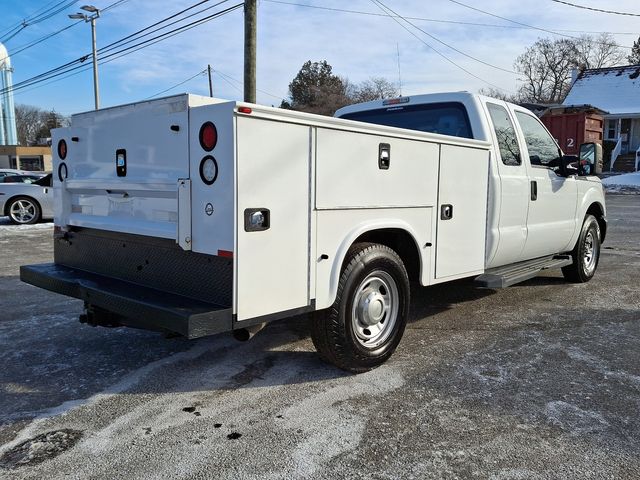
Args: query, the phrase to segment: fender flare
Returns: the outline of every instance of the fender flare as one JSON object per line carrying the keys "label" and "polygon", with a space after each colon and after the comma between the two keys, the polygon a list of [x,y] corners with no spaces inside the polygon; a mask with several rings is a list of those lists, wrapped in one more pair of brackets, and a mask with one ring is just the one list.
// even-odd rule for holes
{"label": "fender flare", "polygon": [[590,207],[595,204],[599,206],[603,213],[603,216],[606,220],[606,208],[601,184],[597,183],[586,191],[582,198],[580,203],[577,208],[576,215],[577,219],[576,224],[576,228],[567,247],[568,251],[573,250],[578,240],[583,223],[583,221]]}
{"label": "fender flare", "polygon": [[417,249],[420,263],[419,268],[419,275],[421,279],[423,268],[423,260],[421,250],[417,241],[416,242],[417,235],[414,229],[406,222],[395,219],[381,219],[373,222],[369,221],[363,222],[357,225],[346,235],[336,251],[332,265],[329,284],[328,305],[323,306],[319,304],[318,309],[329,307],[335,301],[343,263],[349,249],[361,235],[379,230],[391,229],[402,230],[406,232],[412,239]]}

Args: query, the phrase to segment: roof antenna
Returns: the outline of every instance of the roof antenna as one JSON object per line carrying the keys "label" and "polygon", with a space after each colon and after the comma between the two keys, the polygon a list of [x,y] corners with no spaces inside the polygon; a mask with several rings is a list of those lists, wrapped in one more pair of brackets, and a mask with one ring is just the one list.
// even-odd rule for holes
{"label": "roof antenna", "polygon": [[402,81],[401,77],[400,60],[400,56],[399,45],[397,42],[397,58],[398,68],[399,88],[399,96],[402,97]]}

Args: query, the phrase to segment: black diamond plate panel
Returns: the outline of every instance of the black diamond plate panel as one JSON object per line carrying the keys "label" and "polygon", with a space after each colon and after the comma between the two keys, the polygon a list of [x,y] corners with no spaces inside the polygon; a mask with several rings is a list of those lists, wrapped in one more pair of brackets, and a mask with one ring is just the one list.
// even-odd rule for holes
{"label": "black diamond plate panel", "polygon": [[90,229],[77,229],[66,234],[65,238],[59,238],[54,241],[54,257],[55,263],[149,287],[224,306],[232,306],[233,272],[233,259],[184,251],[171,240]]}

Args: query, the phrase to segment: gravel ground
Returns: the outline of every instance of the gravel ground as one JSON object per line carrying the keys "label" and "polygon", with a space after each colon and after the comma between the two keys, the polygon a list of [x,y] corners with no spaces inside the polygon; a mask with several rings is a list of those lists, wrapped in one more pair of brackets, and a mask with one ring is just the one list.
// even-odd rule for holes
{"label": "gravel ground", "polygon": [[0,220],[0,478],[23,479],[92,478],[318,478],[411,478],[574,479],[639,478],[640,464],[640,196],[608,196],[610,229],[597,275],[588,285],[568,285],[556,271],[502,291],[476,290],[466,281],[413,291],[411,321],[399,350],[385,366],[363,375],[351,376],[319,362],[314,353],[303,316],[274,324],[247,343],[238,343],[224,335],[191,342],[137,330],[93,328],[76,323],[81,303],[22,284],[17,277],[20,264],[51,261],[51,224],[15,228]]}

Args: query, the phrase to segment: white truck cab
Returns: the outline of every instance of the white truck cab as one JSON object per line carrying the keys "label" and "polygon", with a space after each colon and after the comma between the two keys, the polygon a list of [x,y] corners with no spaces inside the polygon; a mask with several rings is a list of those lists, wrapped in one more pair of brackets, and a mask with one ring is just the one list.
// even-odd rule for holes
{"label": "white truck cab", "polygon": [[86,301],[81,321],[95,325],[130,326],[178,333],[191,338],[228,331],[248,338],[269,321],[301,313],[312,313],[312,338],[322,358],[354,373],[369,370],[389,358],[401,340],[409,312],[409,280],[426,286],[472,276],[480,288],[502,288],[527,279],[548,268],[561,268],[568,281],[585,282],[594,276],[606,230],[604,191],[596,174],[601,167],[601,150],[597,144],[584,144],[580,158],[564,156],[547,130],[529,110],[494,99],[463,92],[388,99],[345,107],[334,118],[185,94],[74,115],[70,127],[54,130],[55,210],[54,263],[21,267],[21,278],[29,283]]}

